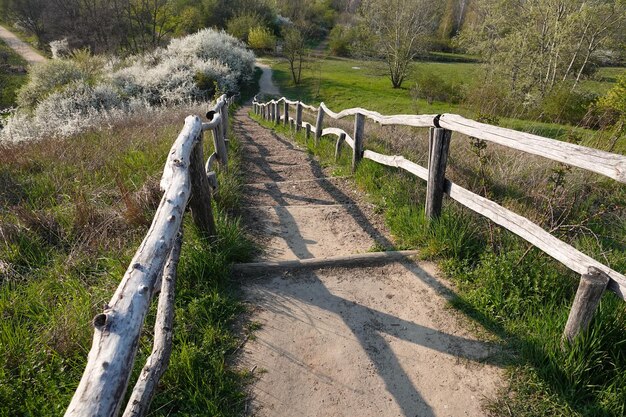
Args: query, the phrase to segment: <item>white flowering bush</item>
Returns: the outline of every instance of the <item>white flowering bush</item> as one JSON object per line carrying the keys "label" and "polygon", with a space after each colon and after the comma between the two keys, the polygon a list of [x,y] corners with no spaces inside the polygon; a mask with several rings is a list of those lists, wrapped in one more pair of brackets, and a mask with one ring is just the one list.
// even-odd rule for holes
{"label": "white flowering bush", "polygon": [[71,52],[67,38],[63,38],[65,39],[55,40],[50,42],[49,44],[53,59],[58,59],[65,58],[69,56]]}
{"label": "white flowering bush", "polygon": [[54,59],[33,68],[29,81],[18,93],[19,108],[9,117],[0,133],[0,141],[19,142],[49,136],[65,137],[121,119],[132,113],[157,111],[159,107],[176,105],[210,99],[217,89],[224,92],[235,92],[240,84],[251,80],[255,56],[240,41],[224,32],[205,29],[195,34],[172,41],[168,47],[122,60],[115,58],[92,57],[85,51],[67,58]]}

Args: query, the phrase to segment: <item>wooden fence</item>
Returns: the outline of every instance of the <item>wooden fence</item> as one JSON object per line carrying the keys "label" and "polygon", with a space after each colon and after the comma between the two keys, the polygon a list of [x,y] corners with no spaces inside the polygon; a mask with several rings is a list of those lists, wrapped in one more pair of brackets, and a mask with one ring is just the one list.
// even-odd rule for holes
{"label": "wooden fence", "polygon": [[[528,219],[486,198],[472,192],[445,178],[448,153],[452,132],[457,132],[469,136],[601,174],[626,184],[626,156],[619,155],[522,132],[481,123],[453,114],[427,115],[397,115],[387,116],[371,111],[359,108],[346,109],[338,113],[332,111],[323,103],[316,107],[283,98],[262,103],[255,97],[253,101],[253,111],[264,119],[291,126],[297,131],[305,128],[307,140],[314,131],[316,146],[321,136],[336,135],[335,157],[339,156],[343,142],[352,148],[352,170],[354,171],[362,158],[369,159],[384,165],[403,169],[427,182],[426,215],[431,219],[440,215],[444,194],[526,240],[573,271],[582,275],[563,335],[563,341],[572,341],[577,334],[588,326],[604,291],[608,288],[626,301],[626,276],[599,262],[559,239]],[[423,167],[398,155],[384,155],[364,148],[364,131],[366,118],[382,125],[397,125],[430,128],[429,141],[428,168]],[[353,135],[341,129],[332,127],[323,128],[325,116],[338,120],[353,115],[355,120]],[[317,113],[315,126],[302,120],[303,108]],[[290,117],[290,106],[295,106],[295,118]]]}
{"label": "wooden fence", "polygon": [[[145,416],[159,379],[167,367],[171,350],[172,336],[174,287],[182,240],[182,217],[188,206],[198,228],[209,237],[217,235],[211,205],[211,195],[217,187],[217,178],[212,166],[218,161],[223,171],[227,169],[228,108],[234,100],[223,95],[217,101],[213,109],[207,113],[208,123],[203,123],[198,116],[187,116],[183,128],[170,151],[160,183],[163,195],[151,226],[112,298],[101,313],[93,318],[94,336],[86,367],[78,387],[64,416],[110,417],[118,414],[125,395],[133,367],[143,325],[154,294],[159,293],[153,349],[135,385],[122,416]],[[205,163],[203,153],[203,132],[208,130],[212,132],[215,151]]]}

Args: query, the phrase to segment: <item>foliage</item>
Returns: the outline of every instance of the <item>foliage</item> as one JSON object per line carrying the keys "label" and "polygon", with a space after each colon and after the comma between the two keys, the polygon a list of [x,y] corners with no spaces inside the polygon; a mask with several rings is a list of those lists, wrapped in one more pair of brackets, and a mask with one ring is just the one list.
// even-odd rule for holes
{"label": "foliage", "polygon": [[528,2],[505,2],[498,0],[475,0],[474,5],[476,15],[472,23],[463,30],[460,37],[460,45],[470,52],[480,55],[485,62],[490,82],[504,82],[510,91],[510,100],[523,101],[528,94],[538,94],[541,99],[563,81],[572,80],[574,90],[583,76],[592,72],[595,53],[609,46],[620,33],[626,22],[626,4],[622,1],[605,1],[563,0],[559,1],[543,0]]}
{"label": "foliage", "polygon": [[[25,72],[26,63],[20,56],[3,42],[0,40],[0,110],[13,107],[16,103],[16,92],[26,81],[26,70]],[[2,120],[0,117],[0,129],[2,126]]]}
{"label": "foliage", "polygon": [[306,56],[305,39],[301,31],[296,26],[288,26],[283,31],[283,53],[289,63],[293,82],[297,86],[301,80],[303,64]]}
{"label": "foliage", "polygon": [[413,99],[421,98],[422,99],[426,99],[429,105],[433,103],[436,100],[456,104],[460,103],[463,98],[463,89],[461,85],[452,81],[448,81],[434,73],[428,72],[420,72],[418,74],[416,83],[411,89],[411,95]]}
{"label": "foliage", "polygon": [[329,47],[332,54],[338,56],[346,57],[351,55],[352,44],[355,39],[354,29],[352,27],[345,25],[339,24],[334,26],[329,35]]}
{"label": "foliage", "polygon": [[45,133],[62,137],[67,137],[109,121],[123,119],[127,114],[158,111],[158,106],[175,105],[207,99],[215,92],[215,83],[221,91],[234,92],[243,84],[251,80],[254,56],[241,42],[225,33],[206,29],[195,34],[172,41],[168,47],[149,53],[130,57],[124,61],[118,62],[114,60],[107,62],[100,56],[93,56],[86,50],[73,51],[70,58],[50,60],[33,68],[29,82],[19,91],[18,102],[23,108],[9,118],[4,129],[0,133],[0,140],[15,142],[37,139]]}
{"label": "foliage", "polygon": [[[263,21],[260,15],[256,13],[241,13],[229,20],[226,25],[228,33],[242,41],[248,43],[249,34],[252,29],[263,25]],[[262,48],[254,48],[258,50]]]}
{"label": "foliage", "polygon": [[269,52],[273,51],[276,46],[276,38],[272,32],[266,27],[262,26],[256,26],[250,30],[248,37],[248,43],[251,48],[258,51]]}
{"label": "foliage", "polygon": [[70,52],[69,44],[67,38],[63,38],[63,39],[51,41],[49,44],[51,53],[53,59],[67,58],[69,56]]}
{"label": "foliage", "polygon": [[372,53],[382,58],[387,65],[389,77],[394,88],[400,88],[408,73],[409,65],[418,54],[424,51],[428,36],[434,31],[437,13],[436,1],[428,0],[391,0],[387,2],[382,2],[374,0],[364,0],[361,9],[363,20],[362,24],[371,29],[374,40]]}
{"label": "foliage", "polygon": [[557,123],[566,123],[574,125],[580,124],[587,114],[589,110],[590,105],[595,101],[596,97],[590,94],[573,91],[569,85],[564,84],[550,91],[545,97],[541,105],[542,117],[543,119]]}

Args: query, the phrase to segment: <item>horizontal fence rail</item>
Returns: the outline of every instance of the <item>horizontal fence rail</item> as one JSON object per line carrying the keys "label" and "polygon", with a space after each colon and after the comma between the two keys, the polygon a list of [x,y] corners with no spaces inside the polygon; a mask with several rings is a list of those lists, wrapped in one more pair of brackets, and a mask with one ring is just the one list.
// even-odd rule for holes
{"label": "horizontal fence rail", "polygon": [[[444,193],[457,202],[521,237],[581,276],[579,288],[562,339],[571,342],[578,333],[587,327],[601,297],[588,295],[589,288],[600,288],[600,295],[607,288],[626,301],[626,276],[599,262],[559,239],[528,219],[445,178],[446,163],[451,133],[455,132],[517,150],[587,170],[626,183],[626,156],[603,151],[522,132],[481,123],[453,114],[429,115],[395,115],[387,116],[367,109],[353,108],[334,113],[323,102],[317,107],[283,98],[262,103],[255,97],[253,101],[253,111],[264,119],[287,125],[295,124],[297,130],[307,128],[307,140],[312,129],[315,133],[316,145],[322,136],[331,135],[337,136],[335,158],[339,155],[343,142],[353,149],[353,171],[361,159],[368,159],[387,166],[403,169],[427,182],[426,214],[431,218],[437,217],[441,209],[441,201]],[[428,169],[398,155],[385,155],[363,148],[364,122],[366,118],[382,125],[397,125],[430,128]],[[354,115],[355,125],[352,137],[343,129],[332,127],[322,127],[325,116],[338,119]],[[296,105],[296,110],[305,108],[317,113],[315,126],[301,120],[296,121],[288,117],[288,105]],[[280,115],[279,106],[283,102],[286,117]]]}
{"label": "horizontal fence rail", "polygon": [[[124,416],[145,416],[159,379],[167,367],[171,350],[174,289],[174,285],[182,238],[182,219],[187,206],[191,209],[193,218],[200,231],[210,237],[215,237],[216,231],[211,205],[211,189],[218,187],[213,165],[216,160],[226,169],[227,158],[226,138],[228,127],[228,108],[235,100],[223,94],[217,101],[213,109],[207,113],[210,123],[202,123],[198,116],[187,116],[184,126],[169,153],[160,183],[163,195],[148,232],[132,260],[114,295],[101,312],[93,318],[94,335],[86,366],[78,387],[65,414],[66,417],[109,417],[118,415],[125,396],[133,367],[141,333],[154,294],[160,293],[156,316],[154,348],[143,369],[124,411]],[[202,138],[205,130],[212,130],[215,152],[204,164]]]}

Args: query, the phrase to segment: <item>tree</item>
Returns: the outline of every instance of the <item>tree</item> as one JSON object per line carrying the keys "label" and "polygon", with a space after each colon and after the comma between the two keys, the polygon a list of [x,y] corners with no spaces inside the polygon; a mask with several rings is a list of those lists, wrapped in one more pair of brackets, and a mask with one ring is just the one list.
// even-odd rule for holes
{"label": "tree", "polygon": [[361,12],[365,25],[370,28],[373,38],[372,50],[377,52],[387,64],[388,72],[393,88],[400,88],[409,70],[409,65],[418,54],[425,50],[429,36],[433,33],[437,20],[437,2],[433,0],[390,0],[386,1],[374,0],[363,0],[361,7]]}
{"label": "tree", "polygon": [[297,85],[300,83],[303,64],[305,59],[306,51],[304,37],[299,29],[293,26],[288,26],[283,31],[283,52],[289,63],[293,81]]}

